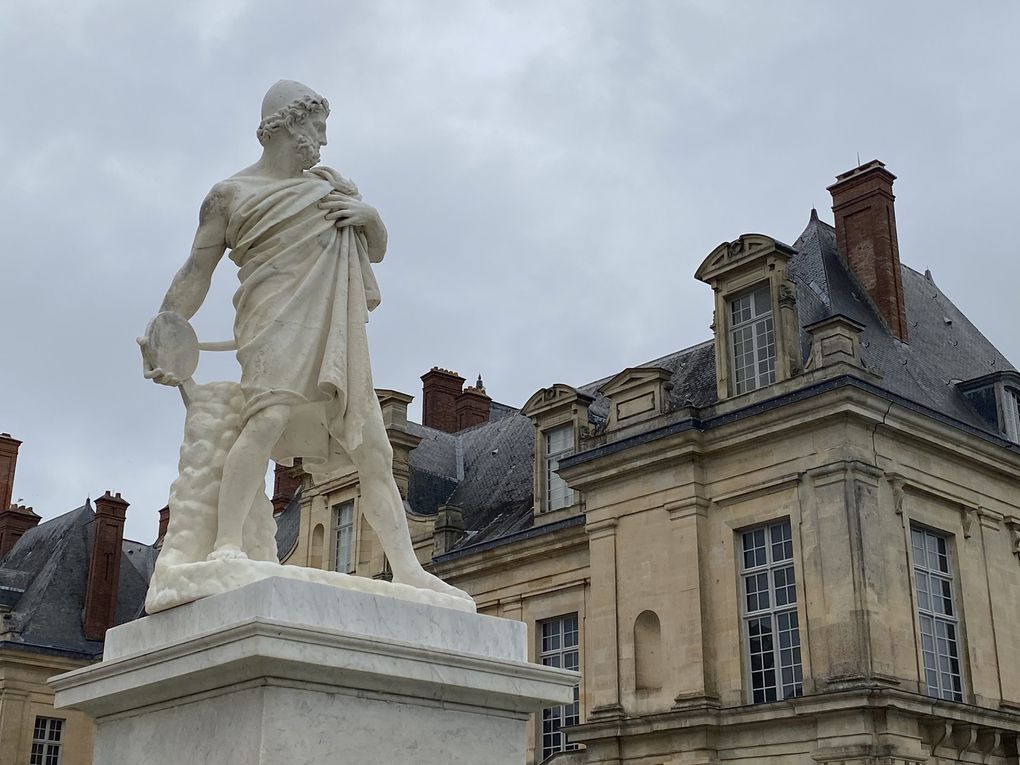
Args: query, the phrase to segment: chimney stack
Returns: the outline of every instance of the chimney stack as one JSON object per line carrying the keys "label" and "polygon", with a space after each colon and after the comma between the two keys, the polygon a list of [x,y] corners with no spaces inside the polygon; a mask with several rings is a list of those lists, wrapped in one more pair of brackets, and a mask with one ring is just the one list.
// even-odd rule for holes
{"label": "chimney stack", "polygon": [[302,486],[305,473],[302,467],[300,458],[296,458],[293,466],[289,467],[276,463],[274,474],[274,490],[272,500],[274,517],[284,511],[298,489]]}
{"label": "chimney stack", "polygon": [[157,539],[162,540],[166,533],[168,528],[170,512],[169,504],[159,510],[158,517],[158,534]]}
{"label": "chimney stack", "polygon": [[11,504],[8,508],[0,512],[0,558],[2,558],[10,551],[25,532],[34,527],[40,522],[41,518],[29,507]]}
{"label": "chimney stack", "polygon": [[12,505],[13,488],[18,452],[20,446],[22,442],[12,437],[7,433],[0,433],[0,512],[7,510]]}
{"label": "chimney stack", "polygon": [[458,431],[457,400],[461,394],[465,380],[455,372],[437,367],[434,368],[421,377],[423,384],[423,426],[451,433]]}
{"label": "chimney stack", "polygon": [[491,414],[491,398],[486,394],[480,374],[475,387],[466,387],[455,402],[458,431],[477,425],[488,422]]}
{"label": "chimney stack", "polygon": [[833,199],[837,244],[840,256],[867,292],[889,330],[902,341],[907,341],[908,337],[894,209],[893,183],[895,178],[879,160],[873,161],[837,176],[836,183],[828,187]]}
{"label": "chimney stack", "polygon": [[465,533],[462,509],[458,506],[446,504],[438,508],[433,535],[433,555],[438,556],[450,551],[459,541],[465,537]]}
{"label": "chimney stack", "polygon": [[115,624],[120,569],[123,546],[123,531],[128,503],[122,498],[120,493],[112,494],[108,491],[96,500],[93,539],[85,597],[84,622],[84,633],[87,640],[103,640],[107,630]]}
{"label": "chimney stack", "polygon": [[26,531],[39,523],[40,517],[33,512],[32,508],[12,503],[14,481],[18,451],[22,442],[5,433],[0,433],[0,558],[6,555]]}

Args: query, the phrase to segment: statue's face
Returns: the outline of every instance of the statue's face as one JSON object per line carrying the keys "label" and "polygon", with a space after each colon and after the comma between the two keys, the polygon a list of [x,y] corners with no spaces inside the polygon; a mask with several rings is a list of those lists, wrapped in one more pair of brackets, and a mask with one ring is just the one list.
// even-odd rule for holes
{"label": "statue's face", "polygon": [[317,111],[308,115],[303,122],[292,129],[292,133],[295,140],[296,149],[300,156],[303,168],[307,170],[317,164],[320,160],[320,148],[327,144],[326,131],[326,115]]}

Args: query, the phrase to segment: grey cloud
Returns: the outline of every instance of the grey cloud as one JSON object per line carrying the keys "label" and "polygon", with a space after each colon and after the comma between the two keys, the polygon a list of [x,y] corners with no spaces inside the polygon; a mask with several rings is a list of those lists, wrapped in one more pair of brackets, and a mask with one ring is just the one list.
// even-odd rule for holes
{"label": "grey cloud", "polygon": [[[378,270],[385,300],[370,322],[376,385],[418,393],[418,376],[434,363],[484,375],[490,394],[519,405],[537,388],[558,381],[581,384],[707,338],[711,311],[709,289],[693,280],[693,270],[712,246],[750,230],[795,240],[814,205],[827,217],[827,184],[857,159],[882,158],[896,175],[901,258],[916,269],[930,267],[941,286],[1014,363],[1020,362],[1015,295],[1020,269],[1010,236],[1020,100],[1014,80],[1020,57],[1012,39],[1020,9],[1006,2],[972,8],[925,3],[701,2],[296,2],[285,15],[266,2],[195,2],[166,5],[97,1],[7,5],[0,13],[0,58],[9,117],[0,122],[3,394],[0,398],[0,427],[25,441],[15,492],[48,518],[112,487],[130,499],[128,534],[149,541],[175,469],[182,410],[175,393],[142,381],[135,341],[190,247],[199,202],[211,184],[254,160],[259,102],[266,87],[280,77],[303,79],[329,97],[334,107],[324,160],[354,178],[382,212],[392,235],[390,254]],[[201,336],[217,340],[230,332],[234,274],[226,261],[195,324]],[[231,358],[203,359],[202,380],[236,374]]]}

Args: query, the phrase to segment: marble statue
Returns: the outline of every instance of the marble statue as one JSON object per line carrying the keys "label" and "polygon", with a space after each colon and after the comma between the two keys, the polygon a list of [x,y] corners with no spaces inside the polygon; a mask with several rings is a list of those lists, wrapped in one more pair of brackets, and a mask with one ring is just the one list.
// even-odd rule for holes
{"label": "marble statue", "polygon": [[[297,577],[473,611],[471,597],[425,571],[414,556],[402,501],[392,474],[392,452],[372,383],[366,329],[368,314],[381,302],[372,267],[386,254],[387,232],[377,211],[362,199],[355,184],[334,170],[317,164],[326,141],[327,100],[298,81],[279,81],[265,95],[257,135],[264,152],[255,164],[214,185],[204,200],[191,254],[171,283],[158,314],[140,339],[146,378],[180,389],[187,410],[179,476],[171,488],[170,520],[146,602],[150,613],[271,576]],[[359,474],[362,510],[381,543],[393,573],[393,584],[331,572],[278,565],[271,505],[264,492],[268,460],[291,464],[300,457],[306,470],[319,475],[354,466]],[[204,302],[214,269],[226,251],[239,270],[233,343],[199,343],[188,321]],[[235,350],[241,369],[241,381],[198,384],[192,378],[200,350]]]}

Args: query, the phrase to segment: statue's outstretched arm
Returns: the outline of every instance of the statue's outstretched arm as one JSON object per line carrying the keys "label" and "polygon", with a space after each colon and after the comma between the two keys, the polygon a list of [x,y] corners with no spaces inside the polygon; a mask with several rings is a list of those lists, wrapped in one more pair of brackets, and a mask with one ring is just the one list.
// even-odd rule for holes
{"label": "statue's outstretched arm", "polygon": [[[187,322],[199,309],[209,290],[214,269],[226,250],[225,239],[229,204],[228,189],[219,184],[210,191],[201,208],[199,225],[189,257],[172,281],[161,306],[159,314],[149,325],[144,335],[136,339],[142,351],[144,377],[162,385],[177,386],[187,382],[197,363],[198,346],[194,333]],[[169,342],[167,337],[160,338],[161,331],[154,327],[160,317],[170,318],[170,348],[163,347]],[[190,334],[194,349],[181,336]],[[181,359],[188,359],[193,353],[192,364],[182,364]]]}
{"label": "statue's outstretched arm", "polygon": [[226,250],[226,232],[229,203],[229,189],[218,183],[208,194],[201,207],[199,224],[189,257],[175,276],[161,305],[160,312],[173,311],[189,319],[199,310],[210,288],[213,271]]}

